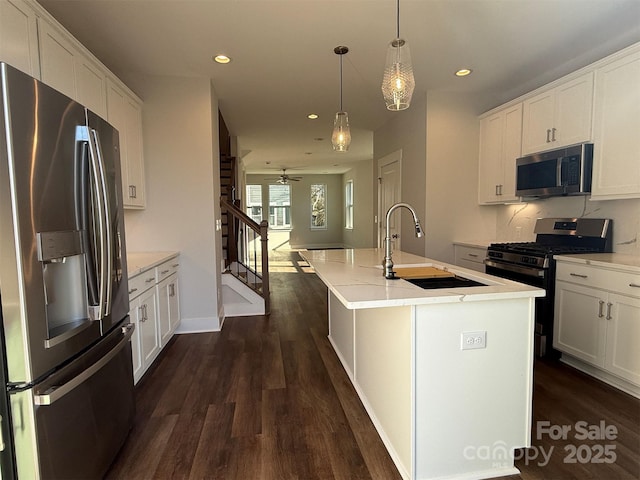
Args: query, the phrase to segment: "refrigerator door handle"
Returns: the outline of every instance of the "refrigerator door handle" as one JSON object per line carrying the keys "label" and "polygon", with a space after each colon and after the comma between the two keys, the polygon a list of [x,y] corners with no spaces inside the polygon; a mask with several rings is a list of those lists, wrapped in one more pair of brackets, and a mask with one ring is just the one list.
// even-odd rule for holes
{"label": "refrigerator door handle", "polygon": [[111,311],[112,295],[113,261],[113,239],[112,226],[110,221],[111,214],[107,186],[105,167],[99,134],[95,129],[91,129],[91,138],[94,145],[93,151],[95,154],[100,175],[100,192],[103,204],[103,210],[102,208],[104,229],[103,233],[106,253],[106,266],[103,277],[104,281],[104,304],[103,317],[110,315]]}
{"label": "refrigerator door handle", "polygon": [[90,164],[92,172],[93,186],[95,194],[96,204],[96,211],[98,231],[97,248],[99,249],[98,256],[99,295],[98,300],[98,306],[93,308],[92,320],[101,320],[104,316],[104,311],[106,288],[105,288],[107,269],[107,248],[105,231],[105,216],[104,207],[103,184],[102,180],[103,176],[103,170],[100,166],[93,137],[90,133],[88,127],[83,127],[86,133],[86,141],[88,142],[89,150]]}
{"label": "refrigerator door handle", "polygon": [[122,327],[123,338],[119,341],[117,345],[98,361],[66,383],[48,389],[46,393],[34,395],[34,401],[35,405],[44,406],[51,405],[68,394],[96,373],[113,359],[125,346],[130,339],[135,328],[135,324],[128,324]]}

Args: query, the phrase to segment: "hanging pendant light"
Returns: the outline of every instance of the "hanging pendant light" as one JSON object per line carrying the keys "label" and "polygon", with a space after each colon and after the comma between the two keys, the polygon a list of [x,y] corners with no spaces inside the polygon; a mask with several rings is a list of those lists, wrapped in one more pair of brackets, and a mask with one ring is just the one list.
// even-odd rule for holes
{"label": "hanging pendant light", "polygon": [[407,109],[410,105],[412,95],[415,87],[415,83],[409,47],[406,41],[400,37],[399,0],[397,0],[397,37],[390,42],[388,50],[382,84],[382,91],[386,104],[388,110],[398,111]]}
{"label": "hanging pendant light", "polygon": [[332,135],[332,143],[334,151],[343,152],[347,152],[351,141],[351,137],[348,120],[347,112],[343,111],[342,98],[343,100],[342,89],[342,56],[348,52],[348,47],[344,46],[336,46],[333,52],[340,56],[340,109],[336,114]]}

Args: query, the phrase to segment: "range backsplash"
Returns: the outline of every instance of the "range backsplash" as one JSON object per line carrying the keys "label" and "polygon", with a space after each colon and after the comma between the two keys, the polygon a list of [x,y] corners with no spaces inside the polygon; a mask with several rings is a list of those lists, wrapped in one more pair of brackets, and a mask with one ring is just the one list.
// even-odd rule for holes
{"label": "range backsplash", "polygon": [[595,201],[590,201],[588,197],[555,197],[514,205],[507,205],[499,208],[497,217],[496,240],[500,242],[523,241],[531,241],[535,240],[534,228],[536,219],[543,217],[575,217],[608,218],[613,219],[613,252],[640,256],[640,199],[627,200]]}

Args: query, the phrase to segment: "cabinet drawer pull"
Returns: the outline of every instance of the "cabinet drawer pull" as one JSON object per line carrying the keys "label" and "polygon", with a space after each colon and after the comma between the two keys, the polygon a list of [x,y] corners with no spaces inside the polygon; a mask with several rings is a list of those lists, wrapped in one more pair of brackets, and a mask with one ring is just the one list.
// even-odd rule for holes
{"label": "cabinet drawer pull", "polygon": [[601,300],[599,302],[598,318],[603,318],[604,316],[603,309],[605,302]]}
{"label": "cabinet drawer pull", "polygon": [[137,291],[138,289],[139,288],[135,288],[131,289],[127,292],[130,294],[131,294]]}
{"label": "cabinet drawer pull", "polygon": [[607,309],[606,318],[607,320],[611,320],[612,318],[611,313],[612,303],[607,303]]}
{"label": "cabinet drawer pull", "polygon": [[639,288],[640,288],[640,285],[639,284],[631,283],[629,285],[630,287]]}
{"label": "cabinet drawer pull", "polygon": [[177,268],[179,265],[179,263],[176,263],[172,265],[173,268]]}
{"label": "cabinet drawer pull", "polygon": [[551,129],[552,133],[551,141],[554,142],[556,141],[556,129],[555,127]]}
{"label": "cabinet drawer pull", "polygon": [[146,279],[145,282],[148,283],[155,281],[155,277],[150,277]]}
{"label": "cabinet drawer pull", "polygon": [[468,256],[471,257],[477,258],[478,256],[478,254],[469,253]]}
{"label": "cabinet drawer pull", "polygon": [[570,276],[577,277],[585,279],[589,277],[587,275],[572,273],[570,273]]}
{"label": "cabinet drawer pull", "polygon": [[547,134],[546,137],[546,143],[550,143],[551,142],[550,138],[551,130],[549,129],[547,129],[546,134]]}
{"label": "cabinet drawer pull", "polygon": [[169,269],[161,271],[161,275],[163,275],[169,272],[170,270]]}

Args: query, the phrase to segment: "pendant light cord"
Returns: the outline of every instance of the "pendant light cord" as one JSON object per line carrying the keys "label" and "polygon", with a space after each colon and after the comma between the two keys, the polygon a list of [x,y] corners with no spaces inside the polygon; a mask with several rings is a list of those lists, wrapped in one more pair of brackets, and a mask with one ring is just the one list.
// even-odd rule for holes
{"label": "pendant light cord", "polygon": [[400,22],[399,18],[400,12],[399,4],[399,0],[397,0],[397,34],[396,38],[400,39]]}
{"label": "pendant light cord", "polygon": [[342,59],[343,55],[341,53],[340,58],[340,110],[342,113],[343,109],[343,76],[342,69],[343,63]]}

